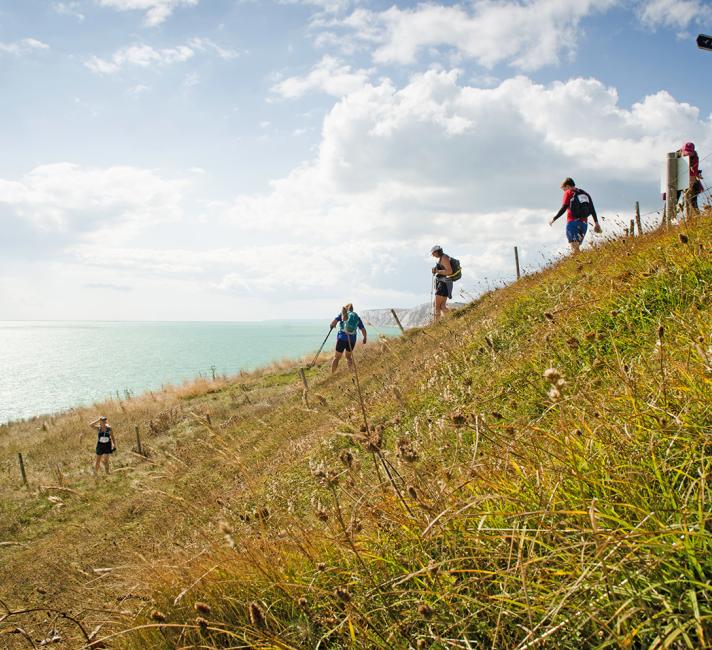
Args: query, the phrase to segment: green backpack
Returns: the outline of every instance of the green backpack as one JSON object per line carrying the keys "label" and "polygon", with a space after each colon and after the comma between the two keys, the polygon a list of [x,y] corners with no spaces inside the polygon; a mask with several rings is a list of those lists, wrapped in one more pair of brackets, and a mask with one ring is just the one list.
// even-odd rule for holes
{"label": "green backpack", "polygon": [[350,311],[347,316],[346,320],[342,322],[342,328],[344,332],[348,335],[355,335],[358,329],[358,325],[360,318],[356,312]]}

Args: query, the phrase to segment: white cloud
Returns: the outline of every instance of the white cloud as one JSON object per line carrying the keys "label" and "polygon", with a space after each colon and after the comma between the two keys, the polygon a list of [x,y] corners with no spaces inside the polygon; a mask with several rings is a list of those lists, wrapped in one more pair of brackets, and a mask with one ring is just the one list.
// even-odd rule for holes
{"label": "white cloud", "polygon": [[196,37],[191,39],[188,44],[192,49],[202,52],[212,53],[224,60],[231,60],[236,58],[239,56],[239,52],[233,49],[223,47],[208,38],[200,38]]}
{"label": "white cloud", "polygon": [[[395,5],[384,11],[358,9],[344,19],[330,22],[332,28],[345,28],[355,42],[373,47],[373,61],[386,65],[391,63],[414,64],[421,51],[433,48],[446,48],[465,58],[473,59],[488,69],[499,63],[506,63],[523,70],[533,70],[558,62],[562,54],[572,54],[582,35],[581,20],[593,12],[601,12],[616,4],[619,0],[532,0],[528,2],[483,0],[477,0],[470,9],[467,5],[422,4],[412,9],[402,9]],[[352,46],[348,38],[344,37],[347,46]]]}
{"label": "white cloud", "polygon": [[187,46],[180,46],[173,48],[155,49],[149,45],[141,44],[136,44],[121,49],[114,53],[109,60],[93,56],[85,62],[86,67],[98,74],[113,74],[128,66],[147,68],[165,66],[186,61],[194,56],[194,50]]}
{"label": "white cloud", "polygon": [[692,22],[712,19],[712,8],[708,3],[701,0],[644,0],[638,5],[637,12],[644,25],[651,28],[664,27],[683,29],[687,28]]}
{"label": "white cloud", "polygon": [[139,11],[144,12],[144,23],[148,26],[155,26],[160,24],[170,17],[176,8],[183,6],[187,7],[196,6],[200,0],[95,0],[99,5],[121,11]]}
{"label": "white cloud", "polygon": [[182,193],[185,181],[164,179],[154,171],[125,166],[102,168],[90,168],[68,163],[57,163],[37,167],[20,179],[15,181],[0,179],[0,205],[10,207],[19,219],[42,231],[84,233],[101,231],[118,224],[134,229],[158,223],[181,219],[182,212]]}
{"label": "white cloud", "polygon": [[272,92],[286,98],[297,98],[313,91],[320,91],[336,97],[341,97],[357,90],[369,81],[370,72],[365,70],[354,70],[342,61],[332,56],[324,56],[321,61],[314,65],[308,74],[302,77],[296,76],[285,79],[272,86]]}
{"label": "white cloud", "polygon": [[114,74],[127,67],[154,68],[167,66],[184,62],[192,58],[198,53],[208,53],[213,54],[224,60],[230,60],[236,58],[240,54],[234,50],[222,48],[211,40],[203,38],[193,38],[185,45],[181,45],[171,48],[156,49],[146,44],[135,44],[118,49],[109,59],[93,56],[85,62],[85,66],[95,73],[103,75]]}
{"label": "white cloud", "polygon": [[81,22],[85,19],[85,15],[81,11],[81,3],[77,0],[68,0],[70,1],[54,2],[52,4],[53,10],[58,13],[75,17]]}
{"label": "white cloud", "polygon": [[[272,184],[268,192],[236,196],[233,201],[192,203],[196,189],[211,180],[193,169],[193,183],[165,178],[156,171],[127,168],[91,169],[65,164],[41,167],[17,181],[0,181],[0,210],[52,235],[52,241],[69,232],[62,249],[80,281],[136,286],[168,286],[181,306],[181,317],[201,317],[203,304],[215,305],[221,315],[238,308],[234,298],[250,294],[250,316],[276,316],[277,305],[291,304],[293,312],[305,316],[349,298],[364,307],[414,304],[429,299],[428,249],[437,240],[465,263],[465,277],[460,286],[471,293],[502,277],[512,277],[512,246],[516,243],[528,270],[565,246],[562,225],[550,229],[545,222],[559,207],[561,178],[570,175],[591,192],[607,229],[616,212],[623,214],[639,199],[643,207],[659,205],[657,176],[666,152],[694,139],[700,151],[712,150],[712,120],[664,91],[645,97],[631,106],[621,106],[616,90],[593,78],[539,84],[524,76],[508,79],[489,89],[469,86],[458,71],[429,70],[400,86],[388,79],[361,87],[340,99],[325,117],[317,155]],[[179,300],[182,291],[198,300],[194,308]]]}
{"label": "white cloud", "polygon": [[49,46],[42,41],[32,38],[25,38],[20,40],[8,43],[0,42],[0,54],[7,54],[15,56],[23,56],[37,51],[48,50]]}

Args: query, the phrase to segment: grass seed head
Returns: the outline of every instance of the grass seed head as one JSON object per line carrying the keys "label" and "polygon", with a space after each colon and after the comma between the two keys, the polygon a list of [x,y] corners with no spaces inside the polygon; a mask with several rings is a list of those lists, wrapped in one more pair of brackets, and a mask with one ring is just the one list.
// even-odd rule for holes
{"label": "grass seed head", "polygon": [[255,627],[261,629],[266,627],[266,620],[265,615],[262,609],[258,603],[253,601],[249,603],[248,610],[248,615],[250,623]]}
{"label": "grass seed head", "polygon": [[198,601],[194,603],[194,608],[198,613],[206,616],[211,614],[211,607],[205,602]]}

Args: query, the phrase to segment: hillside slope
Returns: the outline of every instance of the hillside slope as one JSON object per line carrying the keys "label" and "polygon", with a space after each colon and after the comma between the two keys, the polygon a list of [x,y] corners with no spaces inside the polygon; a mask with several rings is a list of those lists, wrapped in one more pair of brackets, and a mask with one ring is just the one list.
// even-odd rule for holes
{"label": "hillside slope", "polygon": [[[295,369],[252,375],[106,406],[118,432],[153,424],[147,461],[124,450],[121,471],[96,483],[83,469],[82,443],[69,435],[89,413],[67,415],[38,433],[39,421],[0,429],[2,516],[0,527],[0,597],[11,614],[0,614],[0,641],[19,648],[44,639],[54,628],[67,648],[94,638],[126,648],[225,647],[437,647],[705,647],[712,637],[712,556],[709,483],[712,418],[711,216],[692,224],[630,240],[616,240],[485,296],[437,326],[408,332],[402,339],[359,350],[357,377],[344,371],[332,379],[325,364],[308,374],[309,392],[304,396]],[[15,453],[23,450],[34,473],[30,491],[17,490]],[[37,490],[38,483],[72,491]]]}

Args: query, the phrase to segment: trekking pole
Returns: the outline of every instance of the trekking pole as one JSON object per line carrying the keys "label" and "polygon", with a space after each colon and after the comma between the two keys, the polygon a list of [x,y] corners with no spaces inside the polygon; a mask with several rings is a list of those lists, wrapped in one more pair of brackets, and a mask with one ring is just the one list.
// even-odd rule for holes
{"label": "trekking pole", "polygon": [[331,327],[327,335],[321,345],[313,360],[310,364],[307,365],[307,369],[309,369],[314,366],[326,343],[331,333],[331,331],[335,328]]}
{"label": "trekking pole", "polygon": [[434,296],[436,279],[435,281],[435,275],[433,275],[431,282],[431,296],[430,300],[431,322],[432,323],[435,317]]}

